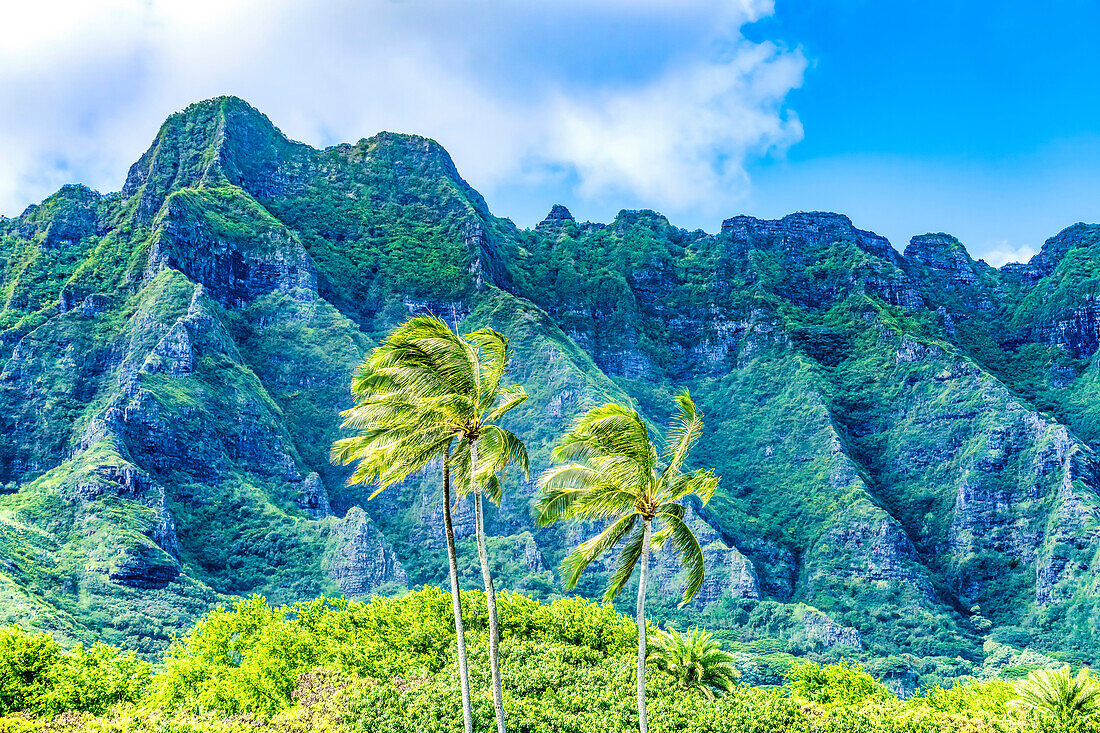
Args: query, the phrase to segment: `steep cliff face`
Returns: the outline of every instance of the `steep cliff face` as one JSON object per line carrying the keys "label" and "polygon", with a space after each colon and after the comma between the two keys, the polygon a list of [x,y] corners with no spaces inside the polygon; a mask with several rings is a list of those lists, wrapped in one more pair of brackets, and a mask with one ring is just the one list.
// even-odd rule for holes
{"label": "steep cliff face", "polygon": [[[71,639],[109,638],[151,653],[217,600],[258,591],[282,602],[325,593],[360,594],[445,581],[440,472],[436,466],[372,501],[327,459],[354,369],[384,330],[417,312],[432,311],[471,329],[489,324],[507,334],[515,351],[510,374],[531,396],[510,418],[540,472],[562,430],[586,408],[611,400],[635,402],[660,430],[676,390],[689,386],[707,417],[696,459],[722,476],[720,493],[690,516],[707,558],[707,580],[694,604],[677,611],[681,571],[669,547],[655,554],[651,607],[658,618],[707,623],[732,643],[779,644],[802,653],[913,654],[929,669],[959,671],[983,657],[982,637],[1094,658],[1100,577],[1100,503],[1094,446],[1100,435],[1095,226],[1076,225],[1053,237],[1030,264],[991,269],[945,233],[915,236],[903,254],[838,213],[798,213],[771,222],[741,215],[725,221],[719,234],[679,229],[655,211],[622,211],[610,224],[579,222],[560,204],[532,231],[494,217],[437,142],[391,132],[321,151],[291,141],[242,100],[224,98],[196,104],[168,119],[117,195],[70,185],[0,228],[0,618],[52,630]],[[593,527],[535,528],[536,477],[507,476],[503,504],[489,515],[490,552],[503,586],[546,598],[561,592],[556,567],[569,548]],[[464,585],[478,585],[469,501],[453,508]],[[597,597],[611,567],[602,561],[577,590]]]}
{"label": "steep cliff face", "polygon": [[1075,358],[1088,358],[1095,353],[1100,342],[1100,290],[1093,273],[1100,258],[1100,225],[1077,224],[1064,230],[1044,243],[1042,251],[1025,266],[1019,266],[1009,271],[1009,277],[1019,283],[1021,297],[1013,315],[1015,324],[1021,331],[1020,338],[1047,343],[1065,350]]}

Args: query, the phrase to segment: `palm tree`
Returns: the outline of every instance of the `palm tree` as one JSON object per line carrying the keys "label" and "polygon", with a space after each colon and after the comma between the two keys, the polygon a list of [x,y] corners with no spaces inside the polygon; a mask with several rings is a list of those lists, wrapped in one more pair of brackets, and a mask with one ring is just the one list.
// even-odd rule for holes
{"label": "palm tree", "polygon": [[621,545],[614,573],[604,596],[605,602],[615,598],[628,581],[636,565],[640,565],[636,618],[638,629],[637,683],[640,733],[648,733],[644,687],[646,651],[645,596],[648,585],[649,551],[672,539],[686,573],[686,587],[681,607],[693,598],[703,583],[704,561],[701,546],[684,519],[683,499],[694,494],[705,504],[718,486],[718,478],[708,469],[685,474],[683,466],[702,429],[702,418],[687,390],[676,397],[677,407],[660,459],[642,416],[635,410],[612,403],[592,409],[580,417],[552,453],[555,460],[564,463],[546,471],[540,480],[544,495],[538,505],[538,522],[544,526],[562,519],[609,521],[607,528],[574,549],[562,562],[566,589],[573,589],[585,568],[603,553]]}
{"label": "palm tree", "polygon": [[715,699],[714,689],[719,689],[727,691],[733,687],[740,674],[733,664],[733,656],[722,650],[720,644],[706,631],[696,628],[688,635],[682,635],[674,629],[664,632],[658,631],[651,643],[651,651],[646,660],[675,678],[685,688],[699,690],[710,699]]}
{"label": "palm tree", "polygon": [[426,440],[427,451],[419,440],[422,430],[438,417],[432,401],[419,399],[416,394],[387,378],[385,372],[375,367],[383,360],[383,351],[400,349],[409,330],[396,329],[388,336],[362,365],[352,384],[352,392],[356,399],[356,406],[342,413],[344,427],[358,430],[358,436],[334,441],[331,452],[332,460],[344,465],[358,461],[357,470],[349,480],[350,484],[377,482],[379,487],[369,498],[373,499],[384,489],[403,480],[437,457],[442,457],[443,513],[456,636],[465,733],[473,733],[472,710],[452,517],[451,496],[450,453],[453,440]]}
{"label": "palm tree", "polygon": [[[361,432],[333,454],[340,460],[355,460],[351,452],[369,456],[351,477],[354,482],[377,477],[382,487],[403,480],[444,452],[446,472],[453,471],[460,495],[474,494],[477,543],[487,602],[493,694],[498,733],[506,733],[499,663],[499,629],[494,588],[489,565],[484,524],[483,496],[499,503],[501,490],[498,474],[515,462],[526,475],[529,460],[523,443],[512,433],[496,424],[497,420],[527,399],[527,393],[519,385],[502,385],[510,354],[506,337],[491,329],[481,329],[460,337],[447,323],[431,315],[413,318],[392,332],[383,346],[376,349],[353,383],[353,391],[376,395],[345,413],[345,425]],[[452,594],[457,598],[457,565],[451,556]]]}
{"label": "palm tree", "polygon": [[1091,676],[1088,668],[1083,668],[1074,677],[1068,665],[1058,669],[1045,669],[1032,671],[1027,678],[1017,684],[1017,698],[1013,701],[1016,706],[1054,717],[1061,724],[1068,725],[1093,714],[1100,713],[1100,684]]}

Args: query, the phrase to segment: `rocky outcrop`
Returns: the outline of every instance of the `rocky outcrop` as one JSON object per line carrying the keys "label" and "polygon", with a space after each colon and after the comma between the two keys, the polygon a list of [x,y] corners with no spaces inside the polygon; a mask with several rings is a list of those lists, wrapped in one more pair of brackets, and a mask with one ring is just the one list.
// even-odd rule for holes
{"label": "rocky outcrop", "polygon": [[1070,249],[1093,246],[1100,231],[1100,226],[1078,223],[1065,229],[1045,241],[1039,253],[1027,263],[1009,263],[1002,268],[1002,272],[1017,280],[1026,287],[1036,286],[1039,281],[1054,273],[1057,267]]}
{"label": "rocky outcrop", "polygon": [[[902,270],[902,258],[884,237],[856,228],[848,217],[840,214],[821,212],[791,214],[779,220],[762,220],[747,216],[740,216],[725,220],[722,225],[721,238],[727,238],[742,248],[763,247],[780,252],[785,260],[800,268],[813,263],[815,249],[838,242],[849,242],[876,258],[863,267],[852,272],[845,286],[852,289],[861,289],[874,294],[891,304],[912,309],[924,309],[925,303],[915,283]],[[817,302],[835,297],[840,284],[830,285],[816,284],[813,292],[798,292],[798,296],[807,302]]]}
{"label": "rocky outcrop", "polygon": [[1036,339],[1059,347],[1065,350],[1075,358],[1083,359],[1094,355],[1100,347],[1100,295],[1088,296],[1076,305],[1063,311],[1051,320],[1041,323],[1034,329]]}
{"label": "rocky outcrop", "polygon": [[904,256],[921,264],[935,272],[945,275],[947,280],[959,286],[970,286],[977,280],[972,261],[957,239],[944,233],[914,236],[904,251]]}
{"label": "rocky outcrop", "polygon": [[819,643],[825,648],[842,647],[849,647],[856,650],[862,649],[863,644],[860,632],[854,628],[838,624],[825,614],[815,609],[808,609],[803,615],[801,619],[804,631],[808,638]]}
{"label": "rocky outcrop", "polygon": [[312,471],[306,478],[302,485],[301,491],[295,499],[295,503],[313,519],[320,519],[331,516],[331,509],[327,492],[318,473]]}
{"label": "rocky outcrop", "polygon": [[262,113],[236,97],[219,97],[194,104],[168,118],[162,126],[153,144],[130,169],[121,192],[123,203],[134,206],[135,219],[143,223],[151,222],[172,191],[188,187],[231,184],[243,188],[255,196],[268,197],[296,188],[295,174],[304,166],[303,153],[309,148],[286,139]]}
{"label": "rocky outcrop", "polygon": [[1074,446],[1065,454],[1063,475],[1056,500],[1057,506],[1036,560],[1035,599],[1039,606],[1065,601],[1084,588],[1086,596],[1100,588],[1100,504],[1097,500],[1095,469],[1089,464],[1091,457],[1084,455],[1079,446]]}
{"label": "rocky outcrop", "polygon": [[40,204],[28,207],[18,219],[17,231],[22,238],[36,241],[41,250],[51,250],[70,247],[79,243],[88,236],[104,233],[105,223],[102,219],[102,209],[103,197],[97,192],[83,185],[67,185]]}
{"label": "rocky outcrop", "polygon": [[[166,268],[178,269],[191,280],[204,286],[212,297],[224,306],[239,308],[262,295],[275,291],[306,299],[316,297],[316,269],[301,243],[290,230],[274,222],[264,221],[255,204],[241,197],[222,198],[212,195],[190,193],[185,196],[173,196],[169,201],[150,251],[147,274],[150,278]],[[208,224],[206,217],[213,208],[216,216],[242,221],[241,230]]]}
{"label": "rocky outcrop", "polygon": [[808,586],[813,591],[822,592],[838,580],[845,579],[862,583],[883,582],[911,590],[913,599],[923,603],[935,603],[935,591],[926,571],[921,565],[915,548],[898,521],[879,508],[861,503],[839,513],[809,552],[805,570]]}
{"label": "rocky outcrop", "polygon": [[567,208],[560,204],[555,204],[547,215],[535,228],[541,231],[547,231],[556,230],[566,223],[575,223],[575,219]]}
{"label": "rocky outcrop", "polygon": [[[717,532],[689,506],[685,514],[685,522],[692,528],[703,550],[705,565],[704,581],[693,602],[696,606],[701,608],[711,605],[727,595],[734,598],[760,599],[759,584],[753,564],[738,550],[726,544]],[[663,595],[674,596],[683,593],[684,588],[679,555],[669,542],[654,555],[653,582]]]}
{"label": "rocky outcrop", "polygon": [[328,574],[346,595],[357,597],[369,595],[372,590],[386,583],[402,585],[407,581],[407,574],[389,544],[361,508],[356,506],[348,510],[344,518],[333,525],[326,552],[326,565]]}
{"label": "rocky outcrop", "polygon": [[951,320],[944,325],[952,330],[955,322],[977,317],[990,318],[1003,302],[1004,294],[1000,287],[990,284],[996,280],[992,269],[983,262],[975,262],[956,238],[947,234],[940,233],[914,236],[903,254],[912,278],[920,283],[923,295],[930,308],[943,309],[944,318]]}
{"label": "rocky outcrop", "polygon": [[871,232],[857,229],[848,217],[841,214],[825,212],[800,212],[775,220],[763,220],[743,215],[723,220],[720,234],[735,240],[761,239],[771,240],[787,251],[800,251],[811,245],[822,244],[838,241],[853,241],[862,249],[886,260],[897,261],[897,256],[887,239]]}
{"label": "rocky outcrop", "polygon": [[117,584],[140,589],[155,589],[164,588],[180,574],[179,563],[154,543],[141,541],[119,547],[114,563],[108,572],[108,579]]}

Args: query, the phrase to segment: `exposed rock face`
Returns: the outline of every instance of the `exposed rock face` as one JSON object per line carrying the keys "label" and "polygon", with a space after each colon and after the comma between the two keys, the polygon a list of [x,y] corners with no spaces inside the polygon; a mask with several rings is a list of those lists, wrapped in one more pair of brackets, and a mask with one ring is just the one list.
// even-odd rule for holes
{"label": "exposed rock face", "polygon": [[568,209],[564,206],[559,204],[555,204],[545,218],[537,225],[537,229],[542,230],[547,230],[554,229],[568,222],[575,222],[574,218]]}
{"label": "exposed rock face", "polygon": [[121,193],[124,202],[137,198],[136,216],[139,221],[150,222],[173,190],[200,185],[234,184],[258,196],[270,196],[292,188],[293,177],[286,174],[304,165],[298,156],[306,146],[292,143],[281,136],[267,118],[242,100],[230,97],[223,97],[194,104],[169,118],[162,127],[153,146],[131,167]]}
{"label": "exposed rock face", "polygon": [[986,318],[993,316],[1004,294],[999,286],[990,285],[995,279],[994,271],[983,262],[975,262],[956,238],[940,233],[913,237],[904,255],[909,265],[917,265],[927,269],[911,268],[910,275],[920,282],[924,297],[929,306],[942,310],[946,330],[953,332],[955,323],[977,317]]}
{"label": "exposed rock face", "polygon": [[[1096,478],[1078,446],[1073,446],[1064,457],[1064,472],[1057,498],[1057,509],[1036,562],[1035,601],[1040,606],[1067,600],[1083,588],[1094,594],[1100,589],[1100,510],[1095,491]],[[1086,482],[1093,484],[1091,492]]]}
{"label": "exposed rock face", "polygon": [[1084,298],[1084,302],[1064,312],[1054,320],[1039,325],[1036,330],[1039,339],[1064,349],[1076,358],[1085,358],[1094,354],[1100,346],[1100,295]]}
{"label": "exposed rock face", "polygon": [[[228,236],[196,220],[196,201],[173,198],[169,202],[150,253],[149,272],[154,275],[166,268],[178,269],[193,281],[206,287],[212,297],[224,306],[240,307],[264,294],[276,291],[309,299],[316,296],[316,270],[303,246],[289,230],[279,225],[260,226],[254,233],[254,237],[244,241]],[[211,201],[207,198],[204,203],[223,208],[223,216],[247,217],[248,210],[241,212],[233,208],[242,202]]]}
{"label": "exposed rock face", "polygon": [[973,262],[955,238],[946,233],[920,235],[913,237],[904,252],[904,256],[920,263],[932,270],[946,274],[950,280],[961,285],[972,285],[977,279],[973,269]]}
{"label": "exposed rock face", "polygon": [[404,569],[395,556],[392,549],[364,511],[358,507],[352,507],[342,519],[333,526],[327,553],[328,574],[346,595],[358,597],[368,595],[373,589],[386,583],[405,584],[407,577]]}
{"label": "exposed rock face", "polygon": [[[727,594],[736,598],[759,599],[760,595],[756,573],[752,563],[740,551],[727,545],[713,528],[689,507],[685,515],[685,521],[693,530],[703,549],[706,570],[703,584],[692,603],[699,607],[705,607],[714,603]],[[654,556],[653,581],[663,594],[674,596],[683,593],[684,589],[679,556],[669,542]]]}
{"label": "exposed rock face", "polygon": [[21,236],[27,239],[37,240],[41,249],[46,250],[71,247],[90,235],[103,233],[104,224],[101,220],[102,195],[82,185],[66,185],[40,205],[29,206],[19,218],[18,230]]}
{"label": "exposed rock face", "polygon": [[815,609],[806,611],[801,620],[805,631],[810,638],[819,641],[825,648],[832,648],[838,646],[846,646],[857,650],[862,648],[862,637],[857,629],[838,624],[826,615]]}
{"label": "exposed rock face", "polygon": [[912,590],[918,599],[933,602],[936,595],[933,586],[919,562],[917,553],[912,543],[897,520],[875,507],[857,505],[840,514],[832,525],[820,538],[811,552],[817,557],[808,562],[809,586],[825,587],[838,577],[864,581],[883,581],[899,584]]}
{"label": "exposed rock face", "polygon": [[852,239],[861,249],[886,259],[897,260],[897,255],[885,238],[871,232],[857,229],[846,215],[824,212],[801,212],[786,216],[779,220],[762,220],[747,216],[739,216],[724,220],[722,224],[721,233],[734,239],[765,238],[777,240],[786,250],[801,250],[811,244]]}
{"label": "exposed rock face", "polygon": [[307,512],[311,518],[320,519],[331,515],[331,509],[327,492],[318,473],[312,471],[304,481],[301,492],[296,499],[298,506]]}
{"label": "exposed rock face", "polygon": [[1007,263],[1002,270],[1011,276],[1019,279],[1027,286],[1034,286],[1042,279],[1054,273],[1061,260],[1070,249],[1089,245],[1096,232],[1096,226],[1079,223],[1065,229],[1045,242],[1039,253],[1027,263]]}
{"label": "exposed rock face", "polygon": [[117,560],[107,575],[113,583],[141,589],[155,589],[164,588],[179,575],[181,569],[177,561],[152,542],[141,542],[119,548]]}

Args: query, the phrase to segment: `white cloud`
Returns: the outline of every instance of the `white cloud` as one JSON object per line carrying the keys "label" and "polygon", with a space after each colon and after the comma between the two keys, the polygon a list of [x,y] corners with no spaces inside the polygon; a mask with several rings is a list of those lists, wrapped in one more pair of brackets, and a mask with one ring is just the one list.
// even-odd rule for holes
{"label": "white cloud", "polygon": [[800,84],[805,62],[800,53],[742,38],[740,27],[772,12],[771,2],[756,0],[603,0],[599,3],[571,0],[545,5],[484,0],[442,2],[329,0],[307,4],[284,0],[106,0],[99,2],[41,0],[20,5],[5,21],[0,66],[0,213],[13,214],[67,182],[83,182],[102,190],[116,190],[167,114],[199,99],[226,93],[241,96],[269,115],[290,136],[319,146],[358,138],[385,129],[426,134],[444,143],[469,181],[488,193],[518,181],[560,186],[569,181],[581,197],[621,196],[665,211],[716,210],[740,200],[748,185],[745,162],[771,151],[780,153],[802,137],[798,118],[783,107],[787,92]]}
{"label": "white cloud", "polygon": [[982,258],[991,266],[999,268],[1008,263],[1026,263],[1039,252],[1034,247],[1023,245],[1012,247],[1007,240],[1002,240],[986,247]]}

